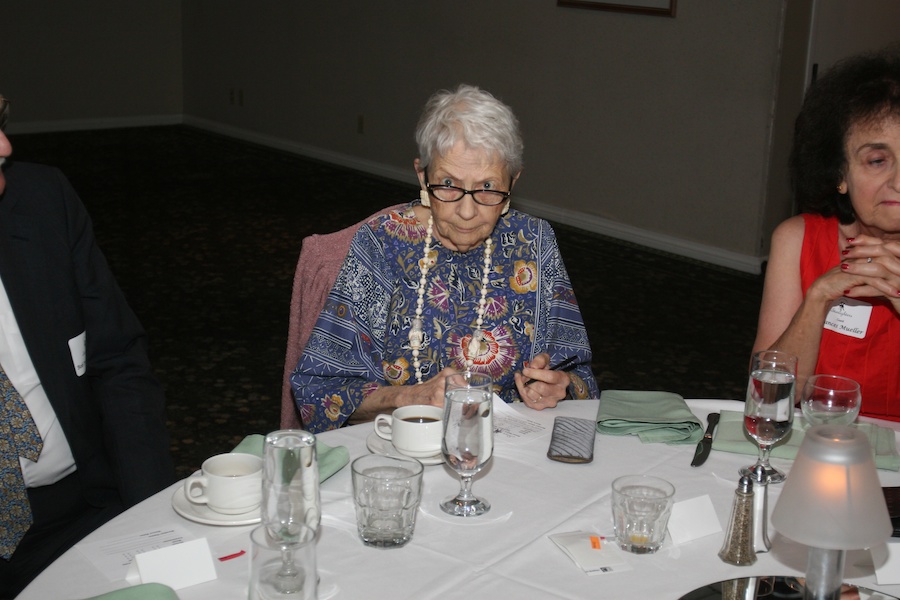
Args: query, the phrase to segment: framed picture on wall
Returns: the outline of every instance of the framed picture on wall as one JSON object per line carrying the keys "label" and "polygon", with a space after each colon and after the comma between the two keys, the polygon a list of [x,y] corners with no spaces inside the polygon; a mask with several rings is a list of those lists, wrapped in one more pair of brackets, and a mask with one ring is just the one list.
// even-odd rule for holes
{"label": "framed picture on wall", "polygon": [[613,2],[586,0],[557,0],[557,6],[624,12],[661,16],[675,17],[677,0],[620,0]]}

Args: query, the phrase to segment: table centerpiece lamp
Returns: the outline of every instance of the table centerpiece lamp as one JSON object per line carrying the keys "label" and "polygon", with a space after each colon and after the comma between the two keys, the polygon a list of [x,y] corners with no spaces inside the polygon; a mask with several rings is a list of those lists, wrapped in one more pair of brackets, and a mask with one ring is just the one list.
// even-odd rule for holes
{"label": "table centerpiece lamp", "polygon": [[836,600],[840,597],[846,550],[868,548],[886,541],[891,536],[892,528],[867,436],[858,429],[846,426],[817,425],[807,431],[785,485],[772,514],[772,524],[782,535],[809,547],[803,599]]}

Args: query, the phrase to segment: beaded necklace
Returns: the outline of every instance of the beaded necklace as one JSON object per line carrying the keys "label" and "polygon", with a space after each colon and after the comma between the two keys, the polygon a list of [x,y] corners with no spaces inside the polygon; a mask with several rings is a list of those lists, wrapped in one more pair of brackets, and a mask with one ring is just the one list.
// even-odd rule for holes
{"label": "beaded necklace", "polygon": [[[417,290],[417,297],[415,313],[409,334],[409,341],[412,352],[416,378],[418,384],[422,384],[422,377],[420,355],[424,338],[423,319],[424,294],[427,283],[427,275],[430,269],[435,263],[435,259],[431,257],[431,245],[433,237],[433,217],[429,216],[426,233],[423,258],[419,264],[420,278]],[[486,309],[489,279],[492,263],[491,255],[493,243],[489,236],[484,242],[484,265],[482,271],[481,289],[475,331],[464,353],[466,370],[470,371],[474,363],[474,357],[477,353],[484,335],[482,329]]]}

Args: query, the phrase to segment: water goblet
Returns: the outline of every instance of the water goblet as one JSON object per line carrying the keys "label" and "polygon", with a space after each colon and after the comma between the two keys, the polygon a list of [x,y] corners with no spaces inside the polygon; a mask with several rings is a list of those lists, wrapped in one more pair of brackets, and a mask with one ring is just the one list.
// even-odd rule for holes
{"label": "water goblet", "polygon": [[[248,600],[313,600],[317,598],[318,579],[315,550],[316,532],[304,525],[297,525],[298,536],[292,541],[288,542],[272,537],[269,530],[264,524],[253,530],[250,535],[250,578],[248,594]],[[288,563],[284,563],[286,554],[293,559]]]}
{"label": "water goblet", "polygon": [[442,454],[446,464],[459,474],[461,485],[460,493],[440,503],[442,511],[455,516],[470,517],[483,514],[491,508],[489,502],[474,495],[471,490],[473,476],[485,466],[492,456],[493,442],[493,390],[492,379],[486,375],[467,371],[449,376],[446,381],[443,419]]}
{"label": "water goblet", "polygon": [[800,407],[805,420],[810,427],[818,424],[851,425],[859,414],[861,403],[860,385],[852,379],[836,375],[818,374],[810,377],[804,386],[801,396]]}
{"label": "water goblet", "polygon": [[784,482],[785,474],[769,465],[769,456],[772,446],[786,436],[791,428],[794,412],[795,385],[798,357],[782,351],[765,350],[755,353],[752,358],[744,411],[744,429],[758,444],[758,459],[756,463],[741,469],[740,473],[752,478],[765,477],[772,483]]}
{"label": "water goblet", "polygon": [[302,541],[301,536],[310,534],[314,537],[318,530],[321,511],[315,435],[303,430],[280,430],[268,434],[265,439],[261,513],[261,521],[271,539],[279,543],[282,561],[281,569],[275,574],[273,584],[282,593],[293,593],[303,588],[302,571],[295,562],[295,550]]}

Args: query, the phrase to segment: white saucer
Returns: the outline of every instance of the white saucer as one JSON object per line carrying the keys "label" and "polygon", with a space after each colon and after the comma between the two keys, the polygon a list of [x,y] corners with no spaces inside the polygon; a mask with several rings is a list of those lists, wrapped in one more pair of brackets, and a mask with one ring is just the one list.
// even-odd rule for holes
{"label": "white saucer", "polygon": [[228,515],[216,512],[204,504],[198,504],[190,502],[185,495],[183,486],[178,486],[172,498],[172,506],[176,513],[187,519],[201,524],[221,526],[239,526],[255,524],[261,522],[260,509],[258,508],[248,512],[234,515]]}
{"label": "white saucer", "polygon": [[[367,448],[373,453],[388,456],[410,458],[398,451],[389,440],[384,439],[378,436],[376,432],[372,431],[366,440]],[[442,464],[444,461],[441,452],[431,456],[422,458],[414,457],[424,465],[427,466]]]}

